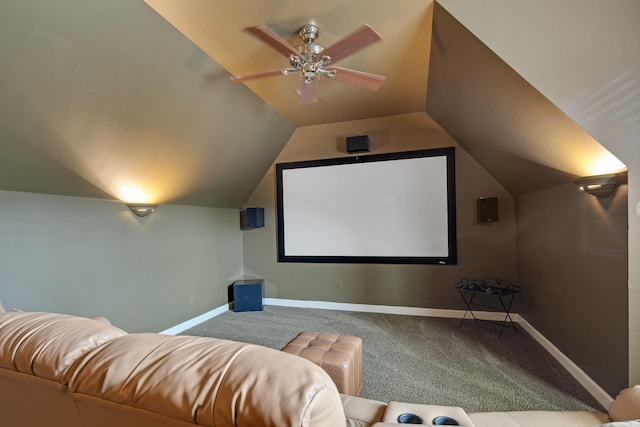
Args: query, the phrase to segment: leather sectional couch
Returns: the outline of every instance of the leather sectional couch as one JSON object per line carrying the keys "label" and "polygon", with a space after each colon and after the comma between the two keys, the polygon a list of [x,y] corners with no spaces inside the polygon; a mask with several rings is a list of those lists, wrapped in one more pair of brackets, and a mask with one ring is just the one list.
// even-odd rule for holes
{"label": "leather sectional couch", "polygon": [[[481,427],[542,426],[594,426],[610,421],[608,415],[597,412],[565,412],[465,413],[461,408],[411,404],[396,402],[386,403],[340,394],[328,375],[318,366],[303,358],[261,346],[211,338],[150,334],[128,334],[102,318],[91,319],[52,313],[9,312],[0,314],[0,424],[9,427],[76,427],[89,426],[184,427],[196,425],[215,427],[241,426],[306,427],[379,427],[397,425],[399,415],[410,413],[431,425],[435,417],[447,415],[458,420],[460,425]],[[640,418],[640,388],[636,387],[624,391],[612,405],[610,413],[614,420]]]}

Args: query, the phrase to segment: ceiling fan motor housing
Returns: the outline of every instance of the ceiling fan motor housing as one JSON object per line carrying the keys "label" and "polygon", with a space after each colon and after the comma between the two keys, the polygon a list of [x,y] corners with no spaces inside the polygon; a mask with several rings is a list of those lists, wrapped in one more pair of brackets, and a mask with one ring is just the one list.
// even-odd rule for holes
{"label": "ceiling fan motor housing", "polygon": [[[317,63],[319,54],[324,50],[324,46],[313,42],[320,36],[318,27],[314,25],[305,25],[298,30],[298,34],[302,40],[303,44],[296,45],[295,49],[304,60],[303,62],[310,63]],[[294,59],[291,65],[295,67],[297,62],[300,66],[301,69],[303,65]]]}
{"label": "ceiling fan motor housing", "polygon": [[297,52],[302,56],[309,61],[316,61],[318,56],[324,49],[323,45],[315,44],[302,44],[295,46]]}
{"label": "ceiling fan motor housing", "polygon": [[290,62],[291,66],[301,71],[304,78],[304,82],[309,84],[312,83],[319,73],[333,77],[335,73],[324,69],[324,66],[330,62],[329,57],[320,57],[321,52],[325,50],[324,46],[313,42],[319,37],[319,29],[314,25],[305,25],[298,30],[298,34],[304,43],[295,46],[296,51],[299,53],[300,57],[290,56]]}
{"label": "ceiling fan motor housing", "polygon": [[320,35],[318,27],[314,25],[305,25],[299,29],[297,33],[301,38],[305,44],[310,44],[314,42]]}

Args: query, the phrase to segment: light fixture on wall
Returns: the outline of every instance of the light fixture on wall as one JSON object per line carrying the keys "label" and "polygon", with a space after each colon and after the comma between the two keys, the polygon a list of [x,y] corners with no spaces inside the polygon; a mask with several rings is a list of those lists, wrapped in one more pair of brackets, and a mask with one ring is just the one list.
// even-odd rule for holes
{"label": "light fixture on wall", "polygon": [[157,204],[139,203],[130,203],[126,205],[134,214],[140,217],[144,217],[155,211],[158,206]]}
{"label": "light fixture on wall", "polygon": [[597,197],[608,197],[614,190],[619,181],[620,175],[621,174],[614,173],[608,174],[584,177],[576,179],[574,183],[578,186],[580,190]]}

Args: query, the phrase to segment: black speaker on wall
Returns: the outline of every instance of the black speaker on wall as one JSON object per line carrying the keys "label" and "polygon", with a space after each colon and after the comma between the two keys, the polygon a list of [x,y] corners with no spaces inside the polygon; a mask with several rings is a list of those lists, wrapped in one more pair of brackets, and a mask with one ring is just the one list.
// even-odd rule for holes
{"label": "black speaker on wall", "polygon": [[254,207],[250,207],[240,213],[241,227],[243,229],[250,229],[264,227],[264,208]]}
{"label": "black speaker on wall", "polygon": [[480,197],[477,201],[477,222],[494,222],[498,221],[498,197]]}
{"label": "black speaker on wall", "polygon": [[369,139],[368,135],[361,135],[357,136],[346,137],[346,149],[347,153],[352,154],[352,153],[369,152],[370,150],[369,145]]}

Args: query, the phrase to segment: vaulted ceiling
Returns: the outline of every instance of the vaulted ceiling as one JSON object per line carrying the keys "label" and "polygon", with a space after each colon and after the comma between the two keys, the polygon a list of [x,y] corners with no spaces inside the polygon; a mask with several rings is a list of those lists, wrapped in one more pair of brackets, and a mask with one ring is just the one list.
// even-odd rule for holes
{"label": "vaulted ceiling", "polygon": [[[610,153],[432,0],[329,0],[317,3],[286,0],[232,2],[225,0],[109,0],[59,0],[55,2],[3,0],[0,9],[0,189],[93,197],[219,207],[241,207],[297,127],[419,112],[428,113],[515,196],[571,181],[573,177],[590,173],[588,165]],[[297,102],[298,76],[277,76],[241,84],[229,82],[230,74],[244,74],[287,67],[287,59],[241,29],[262,24],[293,44],[297,28],[310,22],[321,28],[319,42],[327,47],[363,24],[370,24],[384,39],[341,61],[339,65],[388,77],[378,92],[371,92],[325,78],[317,83],[320,102],[302,105]]]}

